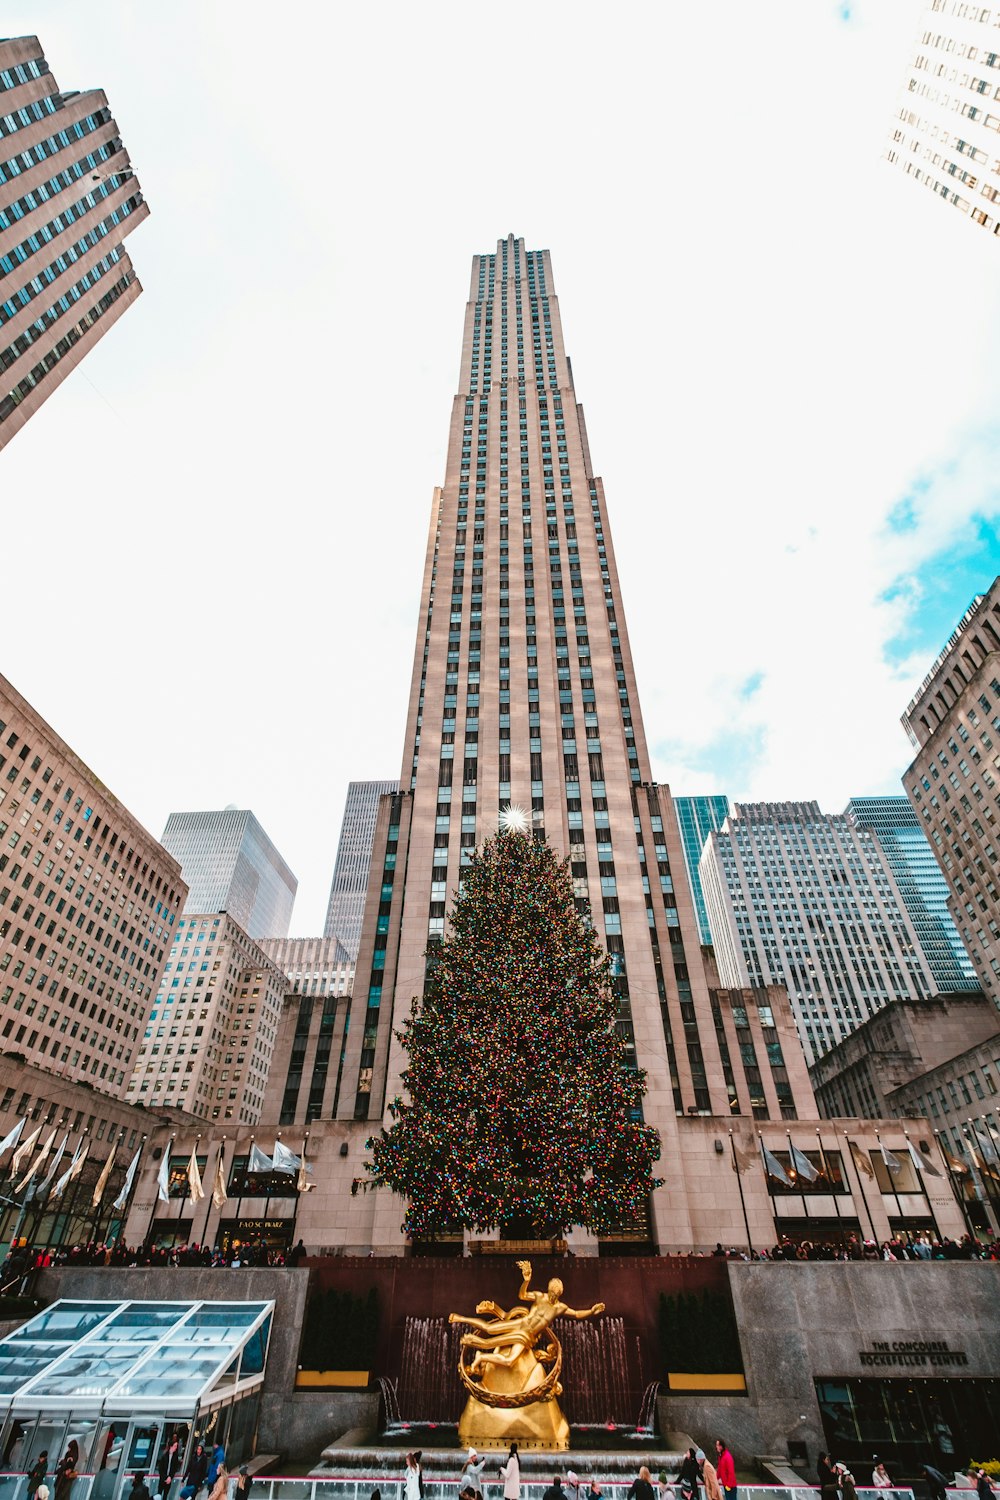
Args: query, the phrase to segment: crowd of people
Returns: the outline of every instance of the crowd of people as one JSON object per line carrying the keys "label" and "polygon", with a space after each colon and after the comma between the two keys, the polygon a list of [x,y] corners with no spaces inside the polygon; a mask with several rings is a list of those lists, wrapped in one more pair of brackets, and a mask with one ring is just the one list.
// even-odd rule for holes
{"label": "crowd of people", "polygon": [[967,1234],[959,1240],[946,1237],[939,1239],[926,1232],[904,1237],[897,1235],[881,1243],[852,1234],[841,1243],[783,1239],[769,1249],[748,1251],[738,1247],[725,1248],[719,1243],[712,1254],[717,1257],[747,1261],[904,1261],[1000,1260],[1000,1239],[980,1241]]}
{"label": "crowd of people", "polygon": [[115,1243],[92,1242],[54,1249],[33,1247],[22,1241],[12,1246],[0,1270],[0,1282],[5,1288],[36,1271],[53,1267],[97,1266],[132,1267],[199,1266],[227,1268],[258,1266],[296,1266],[308,1254],[301,1239],[287,1253],[269,1246],[261,1239],[254,1241],[234,1241],[227,1250],[196,1243],[172,1246],[149,1244],[127,1245],[119,1241]]}
{"label": "crowd of people", "polygon": [[[715,1462],[710,1461],[702,1449],[688,1448],[676,1477],[670,1478],[662,1471],[655,1485],[648,1467],[641,1466],[627,1493],[626,1500],[703,1500],[737,1500],[737,1483],[734,1457],[725,1441],[719,1437],[715,1442]],[[601,1500],[603,1492],[598,1478],[582,1478],[568,1469],[564,1476],[555,1473],[541,1500]],[[470,1447],[457,1479],[459,1500],[484,1500],[483,1474],[487,1460]],[[506,1460],[499,1466],[498,1474],[503,1486],[503,1500],[521,1500],[521,1475],[518,1443],[512,1442]],[[403,1500],[424,1500],[422,1451],[406,1453],[403,1480]],[[380,1489],[372,1492],[371,1500],[381,1500]]]}
{"label": "crowd of people", "polygon": [[[166,1500],[174,1491],[178,1500],[249,1500],[253,1480],[245,1464],[234,1474],[227,1469],[225,1448],[222,1444],[196,1443],[184,1465],[189,1430],[178,1426],[165,1441],[154,1470],[134,1472],[127,1500]],[[62,1460],[50,1471],[48,1450],[42,1450],[26,1472],[25,1500],[67,1500],[72,1500],[73,1482],[79,1477],[80,1455],[77,1440],[70,1440]],[[109,1464],[112,1436],[100,1458],[92,1461],[102,1470]],[[17,1467],[12,1445],[4,1461]],[[175,1488],[179,1478],[181,1487]]]}

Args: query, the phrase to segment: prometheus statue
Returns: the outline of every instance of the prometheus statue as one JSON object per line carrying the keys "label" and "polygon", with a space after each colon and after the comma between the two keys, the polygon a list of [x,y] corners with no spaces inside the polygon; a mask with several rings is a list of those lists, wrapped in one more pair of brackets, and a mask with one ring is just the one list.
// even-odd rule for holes
{"label": "prometheus statue", "polygon": [[490,1300],[478,1303],[475,1318],[452,1313],[448,1321],[467,1325],[474,1331],[462,1335],[458,1374],[469,1396],[459,1424],[460,1443],[484,1449],[506,1447],[511,1440],[540,1449],[567,1449],[570,1429],[556,1399],[561,1395],[562,1348],[550,1325],[560,1316],[583,1320],[603,1313],[604,1303],[579,1311],[562,1302],[563,1284],[557,1277],[549,1281],[546,1291],[529,1291],[532,1271],[530,1261],[518,1261],[523,1280],[518,1295],[522,1303],[506,1311]]}

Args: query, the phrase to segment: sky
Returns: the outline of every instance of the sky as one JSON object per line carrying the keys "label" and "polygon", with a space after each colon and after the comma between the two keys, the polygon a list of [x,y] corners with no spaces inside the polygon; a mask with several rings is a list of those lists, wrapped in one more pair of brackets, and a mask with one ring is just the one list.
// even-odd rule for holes
{"label": "sky", "polygon": [[0,455],[0,585],[6,627],[0,669],[156,836],[172,810],[251,806],[300,880],[292,934],[321,932],[348,780],[398,776],[432,490],[442,481],[472,257],[511,232],[549,251],[595,469],[604,480],[654,776],[680,793],[726,792],[735,800],[810,798],[837,812],[852,794],[898,792],[910,749],[898,717],[970,601],[1000,570],[1000,242],[883,160],[922,12],[921,0],[787,0],[612,7],[538,0],[527,10],[456,4],[349,6],[302,0],[281,23],[271,5],[215,0],[3,0],[2,34],[38,34],[60,88],[104,87],[152,213],[127,241],[145,293]]}

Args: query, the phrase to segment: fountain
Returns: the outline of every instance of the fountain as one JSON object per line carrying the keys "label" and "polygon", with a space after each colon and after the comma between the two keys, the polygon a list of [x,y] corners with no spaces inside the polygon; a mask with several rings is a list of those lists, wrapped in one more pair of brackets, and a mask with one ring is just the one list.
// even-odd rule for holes
{"label": "fountain", "polygon": [[643,1394],[637,1424],[637,1432],[642,1435],[654,1435],[656,1428],[657,1406],[657,1400],[660,1388],[660,1381],[653,1381],[648,1384]]}

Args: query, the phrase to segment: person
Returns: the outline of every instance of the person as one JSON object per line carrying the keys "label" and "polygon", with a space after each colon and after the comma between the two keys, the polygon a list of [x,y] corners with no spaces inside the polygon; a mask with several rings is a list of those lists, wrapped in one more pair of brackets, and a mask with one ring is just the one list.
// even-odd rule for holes
{"label": "person", "polygon": [[375,1486],[372,1491],[370,1496],[370,1500],[382,1500],[380,1486]]}
{"label": "person", "polygon": [[474,1495],[482,1497],[482,1473],[485,1466],[485,1459],[479,1459],[476,1448],[470,1447],[461,1471],[459,1481],[460,1492],[466,1488],[471,1489]]}
{"label": "person", "polygon": [[407,1452],[405,1459],[404,1488],[404,1500],[421,1500],[420,1489],[420,1476],[419,1465],[413,1452]]}
{"label": "person", "polygon": [[707,1457],[703,1449],[697,1449],[696,1454],[696,1461],[700,1464],[706,1500],[723,1500],[722,1491],[716,1468]]}
{"label": "person", "polygon": [[551,1483],[546,1489],[543,1494],[542,1500],[566,1500],[566,1495],[561,1485],[560,1477],[556,1475]]}
{"label": "person", "polygon": [[193,1500],[205,1483],[209,1462],[209,1458],[202,1443],[197,1443],[184,1476],[184,1484],[180,1492],[180,1500]]}
{"label": "person", "polygon": [[17,1469],[19,1465],[20,1450],[19,1446],[23,1441],[25,1429],[22,1421],[15,1419],[12,1424],[3,1453],[3,1466],[5,1470]]}
{"label": "person", "polygon": [[655,1500],[654,1492],[649,1469],[643,1464],[639,1469],[637,1477],[633,1481],[627,1493],[626,1500]]}
{"label": "person", "polygon": [[[248,1466],[245,1464],[240,1467],[234,1493],[234,1500],[249,1500],[253,1479],[248,1470]],[[381,1500],[380,1493],[377,1500]]]}
{"label": "person", "polygon": [[580,1481],[574,1470],[568,1470],[566,1477],[565,1492],[569,1500],[580,1500]]}
{"label": "person", "polygon": [[931,1465],[924,1463],[922,1467],[928,1485],[930,1500],[947,1500],[947,1489],[950,1485],[951,1481],[942,1471]]}
{"label": "person", "polygon": [[686,1451],[676,1481],[679,1485],[683,1500],[691,1500],[691,1496],[697,1496],[699,1483],[699,1472],[694,1449],[689,1447]]}
{"label": "person", "polygon": [[504,1500],[520,1500],[520,1472],[517,1442],[511,1442],[506,1464],[501,1466],[499,1472],[504,1482],[503,1487],[503,1494]]}
{"label": "person", "polygon": [[817,1467],[817,1476],[822,1500],[839,1500],[838,1487],[838,1478],[834,1464],[829,1454],[822,1450],[818,1456]]}
{"label": "person", "polygon": [[288,1258],[289,1264],[294,1267],[297,1267],[300,1261],[308,1255],[301,1236],[299,1240],[289,1253]]}
{"label": "person", "polygon": [[74,1480],[78,1477],[78,1469],[79,1449],[76,1440],[71,1440],[63,1457],[58,1464],[55,1472],[54,1487],[54,1500],[69,1500]]}
{"label": "person", "polygon": [[171,1436],[170,1441],[164,1447],[158,1457],[157,1464],[157,1470],[159,1481],[159,1490],[162,1500],[166,1500],[170,1486],[177,1472],[183,1456],[178,1437],[175,1431]]}
{"label": "person", "polygon": [[225,1448],[220,1442],[213,1447],[205,1480],[206,1485],[211,1495],[214,1490],[220,1468],[224,1467],[225,1459]]}
{"label": "person", "polygon": [[733,1461],[733,1456],[720,1437],[715,1439],[715,1451],[719,1455],[715,1462],[715,1466],[726,1500],[736,1500],[736,1465]]}
{"label": "person", "polygon": [[224,1461],[217,1465],[215,1484],[210,1488],[208,1500],[226,1500],[228,1489],[229,1475]]}
{"label": "person", "polygon": [[132,1481],[132,1485],[128,1496],[128,1500],[151,1500],[150,1492],[141,1472],[136,1472],[133,1476]]}
{"label": "person", "polygon": [[657,1500],[675,1500],[675,1493],[669,1481],[665,1471],[661,1471],[658,1476],[657,1493]]}
{"label": "person", "polygon": [[876,1457],[873,1459],[874,1465],[872,1476],[872,1488],[892,1488],[892,1482],[891,1478],[883,1463]]}
{"label": "person", "polygon": [[[599,1482],[596,1476],[592,1476],[589,1488],[587,1492],[587,1500],[601,1500],[602,1492]],[[672,1495],[669,1500],[674,1500]]]}
{"label": "person", "polygon": [[[27,1475],[27,1487],[26,1492],[27,1500],[35,1500],[36,1493],[43,1484],[48,1465],[48,1450],[42,1450]],[[46,1495],[43,1500],[48,1500],[48,1490],[46,1486]]]}
{"label": "person", "polygon": [[855,1484],[854,1476],[843,1463],[837,1462],[834,1467],[842,1494],[843,1500],[858,1500]]}
{"label": "person", "polygon": [[975,1473],[976,1487],[979,1500],[995,1500],[993,1487],[989,1478],[984,1469],[980,1468]]}
{"label": "person", "polygon": [[47,1484],[41,1483],[34,1492],[33,1500],[49,1500],[50,1491]]}

